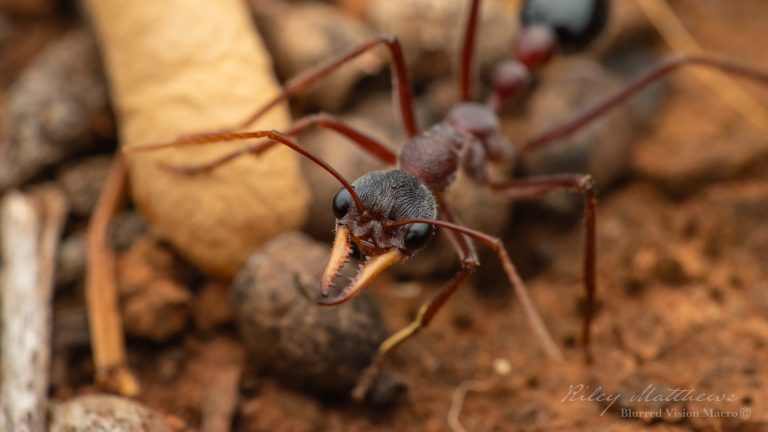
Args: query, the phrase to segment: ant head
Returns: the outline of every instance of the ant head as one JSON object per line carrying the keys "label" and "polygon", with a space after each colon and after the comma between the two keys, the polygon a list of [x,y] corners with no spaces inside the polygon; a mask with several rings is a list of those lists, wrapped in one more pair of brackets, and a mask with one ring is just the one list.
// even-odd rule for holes
{"label": "ant head", "polygon": [[393,222],[414,219],[437,219],[437,209],[435,197],[421,181],[399,170],[369,172],[351,183],[362,204],[362,209],[355,205],[352,195],[347,188],[342,188],[333,199],[332,208],[336,218],[336,234],[331,256],[322,283],[322,294],[327,295],[337,275],[348,261],[355,248],[361,254],[363,261],[351,283],[336,297],[319,302],[325,305],[334,305],[347,301],[356,295],[382,271],[406,259],[425,247],[434,234],[433,225],[419,223],[407,225],[393,225]]}

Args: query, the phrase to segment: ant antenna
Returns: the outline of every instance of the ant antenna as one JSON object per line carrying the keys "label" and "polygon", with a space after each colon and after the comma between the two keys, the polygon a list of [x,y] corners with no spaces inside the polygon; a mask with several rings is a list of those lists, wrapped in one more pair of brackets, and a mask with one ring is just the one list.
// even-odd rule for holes
{"label": "ant antenna", "polygon": [[175,142],[124,149],[123,153],[136,153],[152,151],[186,145],[197,145],[228,141],[233,141],[260,138],[267,138],[272,141],[282,144],[290,148],[304,156],[328,172],[338,180],[351,195],[358,210],[361,214],[365,214],[366,212],[361,200],[350,183],[335,169],[326,162],[299,145],[296,141],[285,135],[275,130],[269,131],[237,132],[225,132],[202,135],[193,137]]}

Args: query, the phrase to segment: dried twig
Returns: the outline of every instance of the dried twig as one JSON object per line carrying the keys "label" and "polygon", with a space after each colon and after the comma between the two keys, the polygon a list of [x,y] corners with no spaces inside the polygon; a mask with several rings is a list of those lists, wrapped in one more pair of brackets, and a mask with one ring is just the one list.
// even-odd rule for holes
{"label": "dried twig", "polygon": [[450,409],[447,416],[447,421],[451,429],[456,432],[467,432],[461,423],[459,419],[467,392],[471,391],[480,392],[485,392],[490,391],[499,381],[494,377],[486,380],[472,380],[462,381],[453,392]]}
{"label": "dried twig", "polygon": [[122,158],[118,157],[114,161],[89,227],[88,250],[89,264],[86,279],[86,294],[91,332],[91,337],[97,381],[106,388],[124,395],[135,395],[139,392],[138,382],[127,368],[125,357],[125,345],[122,333],[122,322],[118,307],[118,297],[115,279],[115,259],[112,250],[108,247],[106,239],[107,226],[119,207],[124,195],[126,178],[125,173],[126,168]]}
{"label": "dried twig", "polygon": [[45,188],[27,196],[18,192],[9,193],[2,202],[2,251],[4,263],[2,293],[2,376],[2,407],[5,430],[18,431],[45,431],[51,342],[51,303],[56,247],[65,217],[66,204],[62,193],[56,188]]}

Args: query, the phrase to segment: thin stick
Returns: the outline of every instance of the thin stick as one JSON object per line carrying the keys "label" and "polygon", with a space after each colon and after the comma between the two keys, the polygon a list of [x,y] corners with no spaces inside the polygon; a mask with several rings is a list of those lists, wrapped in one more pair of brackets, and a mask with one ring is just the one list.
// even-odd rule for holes
{"label": "thin stick", "polygon": [[117,211],[125,193],[127,177],[127,166],[122,156],[116,156],[94,212],[88,230],[88,268],[86,276],[86,296],[91,334],[91,341],[97,382],[105,388],[127,396],[136,395],[139,391],[138,382],[128,369],[126,361],[122,322],[118,305],[118,297],[115,279],[115,257],[107,242],[107,233],[109,224]]}
{"label": "thin stick", "polygon": [[489,380],[474,380],[462,381],[453,392],[451,400],[451,406],[447,416],[447,421],[450,428],[456,432],[466,432],[466,430],[461,423],[459,418],[461,413],[466,395],[469,391],[480,392],[486,392],[491,390],[496,385],[497,381],[495,377]]}
{"label": "thin stick", "polygon": [[62,193],[58,189],[46,188],[32,195],[24,195],[18,192],[10,192],[2,201],[2,252],[4,264],[2,287],[2,402],[3,426],[12,431],[46,431],[47,400],[50,364],[53,278],[55,263],[55,253],[66,214],[66,204]]}

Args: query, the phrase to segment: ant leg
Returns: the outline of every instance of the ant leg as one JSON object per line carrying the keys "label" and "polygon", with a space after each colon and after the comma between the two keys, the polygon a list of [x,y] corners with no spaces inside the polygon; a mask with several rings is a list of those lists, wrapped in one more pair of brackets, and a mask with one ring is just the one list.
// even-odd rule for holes
{"label": "ant leg", "polygon": [[388,353],[427,326],[439,310],[454,293],[463,282],[479,265],[479,260],[474,246],[468,236],[474,236],[491,245],[499,254],[505,270],[521,301],[528,319],[536,334],[541,338],[545,351],[550,358],[558,361],[562,361],[562,355],[546,329],[528,294],[524,284],[517,272],[500,240],[458,225],[456,219],[443,199],[439,197],[442,221],[424,221],[436,225],[448,223],[447,227],[462,227],[463,231],[448,230],[447,233],[461,261],[461,267],[451,282],[440,290],[427,302],[422,305],[414,321],[410,324],[385,340],[381,345],[377,355],[372,364],[362,374],[353,392],[353,397],[358,400],[362,399],[379,372]]}
{"label": "ant leg", "polygon": [[[403,124],[407,136],[411,137],[417,135],[418,131],[415,119],[411,89],[401,45],[397,37],[393,35],[383,35],[362,44],[341,55],[332,58],[290,79],[276,96],[241,122],[213,133],[226,133],[241,130],[251,125],[267,112],[293,96],[309,90],[319,81],[327,76],[341,66],[380,45],[384,44],[390,52],[393,62],[392,85],[397,92]],[[162,146],[162,148],[182,146],[193,142],[211,133],[201,133],[183,136]]]}
{"label": "ant leg", "polygon": [[[391,165],[397,163],[397,155],[393,150],[359,130],[326,113],[319,113],[306,116],[299,119],[287,129],[281,132],[285,135],[294,136],[314,126],[321,127],[335,131],[344,136],[381,161]],[[189,175],[197,174],[211,170],[246,154],[259,155],[277,143],[273,140],[266,140],[251,144],[223,155],[209,162],[198,164],[182,165],[162,164],[163,168]],[[222,133],[216,134],[201,135],[194,144],[205,144],[232,140],[231,134]],[[151,150],[152,148],[135,148],[133,151]]]}
{"label": "ant leg", "polygon": [[[384,363],[389,353],[428,325],[438,311],[468,277],[479,265],[479,260],[474,246],[469,238],[463,234],[452,231],[446,231],[458,255],[462,266],[451,281],[443,287],[429,300],[420,307],[416,317],[411,323],[386,339],[380,346],[372,363],[361,375],[352,393],[353,399],[362,400],[379,374]],[[441,218],[455,224],[455,218],[441,197],[438,197],[441,213]]]}
{"label": "ant leg", "polygon": [[687,65],[698,65],[718,69],[723,72],[762,83],[768,85],[768,72],[716,56],[703,54],[691,54],[672,58],[645,72],[625,87],[601,101],[552,127],[535,134],[527,140],[521,148],[520,152],[527,152],[546,145],[556,140],[570,135],[628,99],[654,82]]}
{"label": "ant leg", "polygon": [[475,43],[477,32],[477,24],[479,12],[480,0],[472,0],[470,7],[466,26],[462,44],[459,77],[460,96],[463,101],[468,101],[471,99],[472,73]]}
{"label": "ant leg", "polygon": [[127,175],[125,161],[118,154],[113,163],[88,228],[88,262],[85,288],[92,348],[97,382],[102,386],[123,395],[132,396],[139,392],[138,382],[126,365],[124,338],[122,334],[122,323],[118,305],[118,295],[114,277],[115,269],[115,260],[113,251],[108,247],[106,235],[108,226],[117,211],[125,194]]}
{"label": "ant leg", "polygon": [[586,362],[591,364],[592,360],[590,341],[591,331],[591,324],[593,320],[596,286],[596,194],[593,181],[590,175],[565,174],[563,175],[540,176],[500,183],[488,183],[489,187],[506,197],[514,199],[531,199],[542,195],[554,190],[567,189],[575,190],[584,194],[586,206],[584,255],[583,270],[586,300],[585,313],[582,330]]}

